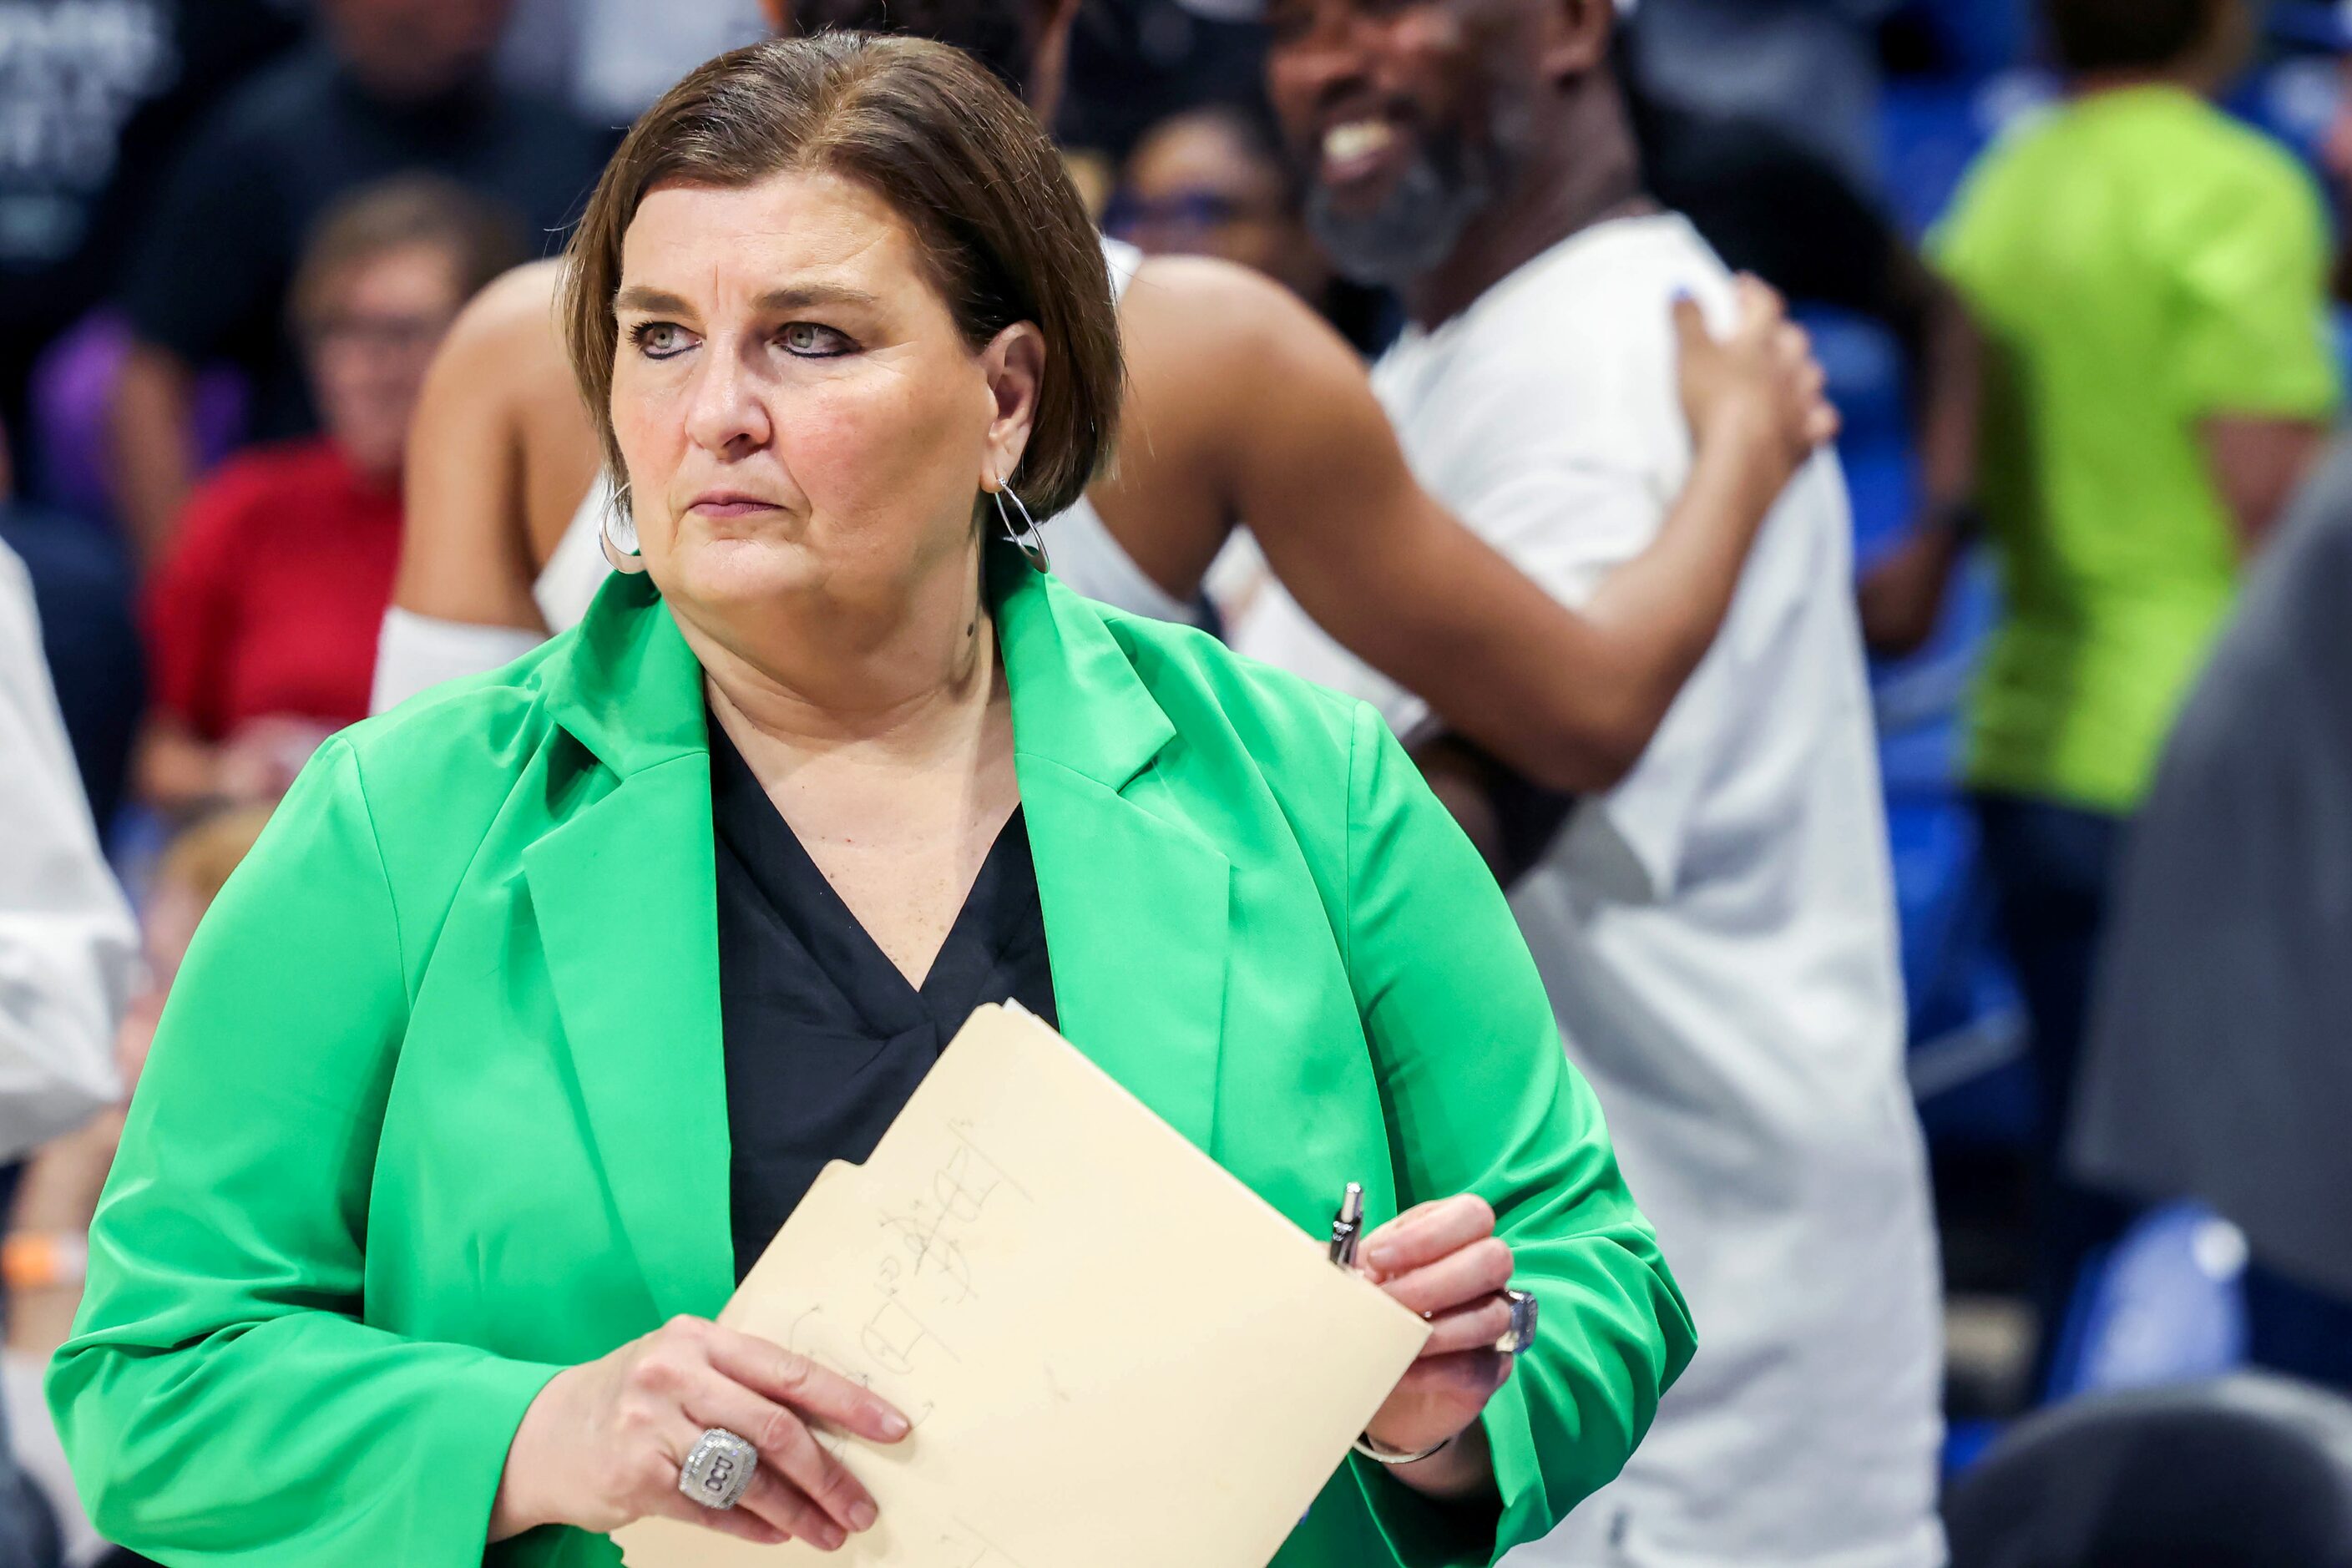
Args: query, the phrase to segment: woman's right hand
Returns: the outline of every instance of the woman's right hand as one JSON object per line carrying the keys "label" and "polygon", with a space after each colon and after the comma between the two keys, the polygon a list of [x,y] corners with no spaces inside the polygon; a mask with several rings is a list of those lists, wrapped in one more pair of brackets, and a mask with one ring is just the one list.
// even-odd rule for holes
{"label": "woman's right hand", "polygon": [[1825,373],[1813,356],[1809,334],[1788,320],[1784,302],[1772,289],[1748,274],[1738,278],[1738,319],[1730,334],[1718,338],[1710,331],[1696,302],[1685,295],[1673,307],[1680,349],[1680,394],[1696,446],[1734,442],[1754,465],[1760,493],[1775,498],[1818,447],[1836,437],[1840,418],[1825,395]]}
{"label": "woman's right hand", "polygon": [[[497,1542],[541,1525],[562,1523],[604,1534],[647,1516],[665,1515],[766,1545],[798,1538],[828,1552],[875,1522],[876,1506],[867,1490],[816,1440],[810,1425],[819,1420],[878,1443],[897,1443],[910,1430],[905,1416],[869,1391],[793,1352],[697,1318],[680,1317],[596,1361],[568,1369],[551,1379],[527,1410],[509,1449],[493,1510],[489,1539]],[[760,1461],[750,1487],[732,1510],[705,1509],[677,1489],[681,1466],[706,1428],[722,1427],[755,1445]]]}

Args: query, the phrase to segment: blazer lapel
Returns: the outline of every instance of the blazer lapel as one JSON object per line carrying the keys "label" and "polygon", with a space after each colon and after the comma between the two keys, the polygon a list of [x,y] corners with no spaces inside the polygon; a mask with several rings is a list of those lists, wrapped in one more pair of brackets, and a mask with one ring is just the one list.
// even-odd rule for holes
{"label": "blazer lapel", "polygon": [[[616,577],[604,587],[563,662],[544,678],[551,713],[590,753],[573,787],[587,800],[522,856],[544,953],[590,1127],[616,1210],[659,1314],[714,1315],[733,1290],[728,1129],[720,1020],[708,744],[699,668],[645,578]],[[1189,823],[1152,764],[1176,733],[1097,612],[1012,556],[990,564],[1013,712],[1016,758],[1064,1035],[1199,1147],[1213,1153],[1231,918],[1231,863]]]}
{"label": "blazer lapel", "polygon": [[638,579],[617,578],[600,597],[565,668],[549,681],[551,710],[595,757],[574,787],[591,792],[603,775],[618,773],[617,783],[524,852],[523,860],[545,956],[589,1125],[615,1209],[660,1315],[715,1315],[734,1289],[728,1127],[719,990],[712,824],[700,672],[668,616]]}
{"label": "blazer lapel", "polygon": [[995,562],[999,631],[1013,701],[1016,762],[1049,946],[1060,1027],[1065,1036],[1204,1152],[1214,1152],[1215,1100],[1231,935],[1231,865],[1185,818],[1151,766],[1175,731],[1097,613],[1013,558]]}

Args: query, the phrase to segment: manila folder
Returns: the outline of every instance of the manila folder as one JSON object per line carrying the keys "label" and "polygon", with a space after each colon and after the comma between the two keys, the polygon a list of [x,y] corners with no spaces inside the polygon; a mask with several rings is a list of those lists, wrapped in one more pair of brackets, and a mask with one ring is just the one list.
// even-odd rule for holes
{"label": "manila folder", "polygon": [[[720,1322],[809,1355],[881,1393],[915,1423],[902,1444],[874,1445],[826,1427],[819,1435],[877,1497],[881,1521],[831,1556],[797,1541],[766,1548],[658,1518],[617,1532],[628,1568],[728,1568],[816,1561],[929,1568],[1264,1568],[1424,1343],[1428,1325],[1358,1276],[1330,1265],[1324,1247],[1196,1148],[1032,1014],[993,1005],[980,1008],[930,1071],[865,1165],[829,1164],[721,1313]],[[1331,1172],[1334,1200],[1355,1172]]]}

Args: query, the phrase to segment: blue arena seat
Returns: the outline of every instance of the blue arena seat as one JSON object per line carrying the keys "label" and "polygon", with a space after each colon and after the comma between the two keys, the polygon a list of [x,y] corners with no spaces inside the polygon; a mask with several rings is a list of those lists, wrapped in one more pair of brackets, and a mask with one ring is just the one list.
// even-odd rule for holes
{"label": "blue arena seat", "polygon": [[2242,1287],[2248,1251],[2242,1233],[2201,1205],[2183,1202],[2167,1205],[2144,1216],[2084,1269],[2052,1367],[2049,1400],[2210,1378],[2243,1364],[2248,1336]]}
{"label": "blue arena seat", "polygon": [[1910,13],[1926,23],[1938,43],[1940,54],[1954,73],[1971,79],[2005,68],[2020,59],[2030,48],[2032,29],[2030,0],[1915,0]]}

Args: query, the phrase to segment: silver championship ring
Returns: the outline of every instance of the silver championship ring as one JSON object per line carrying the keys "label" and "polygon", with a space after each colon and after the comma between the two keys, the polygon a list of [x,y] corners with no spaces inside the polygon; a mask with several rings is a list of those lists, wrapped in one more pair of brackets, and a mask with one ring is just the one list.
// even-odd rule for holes
{"label": "silver championship ring", "polygon": [[1532,1294],[1511,1288],[1504,1292],[1510,1310],[1508,1328],[1494,1347],[1502,1353],[1515,1356],[1524,1353],[1535,1342],[1538,1319],[1538,1300]]}
{"label": "silver championship ring", "polygon": [[704,1432],[680,1467],[678,1490],[698,1504],[721,1511],[734,1507],[749,1489],[758,1464],[758,1452],[749,1441],[724,1428],[710,1428]]}

